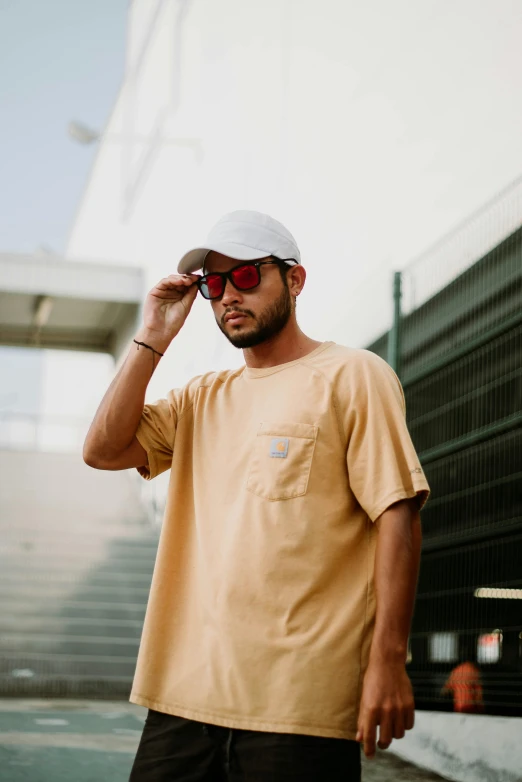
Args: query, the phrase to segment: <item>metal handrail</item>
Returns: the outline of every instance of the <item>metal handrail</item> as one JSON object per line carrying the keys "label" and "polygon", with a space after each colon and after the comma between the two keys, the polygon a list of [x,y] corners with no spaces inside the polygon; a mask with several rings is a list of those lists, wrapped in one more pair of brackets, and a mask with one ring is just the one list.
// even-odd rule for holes
{"label": "metal handrail", "polygon": [[403,310],[405,314],[414,310],[457,277],[468,268],[514,233],[522,224],[522,174],[467,218],[458,224],[432,246],[410,261],[402,271],[404,287]]}

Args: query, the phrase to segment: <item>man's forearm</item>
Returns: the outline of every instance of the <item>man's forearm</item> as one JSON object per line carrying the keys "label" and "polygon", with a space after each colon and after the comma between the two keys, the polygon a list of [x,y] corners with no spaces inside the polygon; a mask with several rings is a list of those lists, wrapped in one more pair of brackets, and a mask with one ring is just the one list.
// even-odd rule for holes
{"label": "man's forearm", "polygon": [[376,620],[369,662],[406,662],[407,644],[413,611],[420,560],[421,542],[421,532],[420,519],[415,500],[404,500],[395,504],[385,511],[377,521],[378,527],[378,535],[375,566],[376,612]]}
{"label": "man's forearm", "polygon": [[[133,343],[123,364],[105,394],[93,420],[84,444],[84,460],[93,461],[101,455],[118,454],[130,444],[137,430],[142,414],[147,387],[160,357],[147,348],[138,346]],[[136,336],[136,340],[144,342],[160,352],[164,352],[168,346],[167,340],[155,339],[155,335],[143,329]]]}
{"label": "man's forearm", "polygon": [[370,758],[375,754],[377,726],[379,730],[378,746],[385,750],[393,739],[399,739],[414,725],[414,701],[411,683],[406,672],[407,643],[413,610],[420,558],[421,540],[420,520],[415,500],[403,500],[393,505],[377,519],[378,533],[374,579],[376,591],[376,619],[368,667],[364,679],[356,740],[363,742],[365,755]]}

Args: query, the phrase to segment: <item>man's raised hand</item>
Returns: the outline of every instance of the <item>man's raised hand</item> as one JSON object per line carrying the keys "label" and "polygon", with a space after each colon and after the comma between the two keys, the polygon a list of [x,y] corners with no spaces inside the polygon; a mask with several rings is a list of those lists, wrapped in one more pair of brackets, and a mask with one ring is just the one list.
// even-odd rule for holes
{"label": "man's raised hand", "polygon": [[140,332],[140,338],[144,341],[151,340],[151,346],[160,352],[164,352],[172,340],[181,329],[192,307],[198,291],[196,283],[198,276],[193,274],[189,275],[171,274],[160,281],[149,291],[143,308],[143,328]]}

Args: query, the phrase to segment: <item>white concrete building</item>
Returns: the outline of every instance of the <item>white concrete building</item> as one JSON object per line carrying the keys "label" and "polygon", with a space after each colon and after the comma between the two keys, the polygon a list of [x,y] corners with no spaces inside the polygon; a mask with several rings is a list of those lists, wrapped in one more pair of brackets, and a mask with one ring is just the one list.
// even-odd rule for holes
{"label": "white concrete building", "polygon": [[[352,0],[328,0],[320,5],[310,0],[133,0],[129,9],[127,71],[71,233],[67,256],[78,259],[96,258],[145,267],[147,286],[175,270],[180,254],[199,242],[220,214],[239,207],[267,211],[287,225],[298,241],[310,278],[298,305],[302,326],[314,337],[362,346],[388,326],[390,268],[401,268],[407,260],[486,200],[522,169],[522,109],[515,96],[522,57],[516,31],[521,26],[515,6],[502,1],[502,9],[465,0],[457,4],[413,4],[408,0],[362,4]],[[204,370],[240,364],[242,359],[215,327],[208,303],[201,299],[150,384],[150,398]],[[487,103],[488,123],[482,122]]]}

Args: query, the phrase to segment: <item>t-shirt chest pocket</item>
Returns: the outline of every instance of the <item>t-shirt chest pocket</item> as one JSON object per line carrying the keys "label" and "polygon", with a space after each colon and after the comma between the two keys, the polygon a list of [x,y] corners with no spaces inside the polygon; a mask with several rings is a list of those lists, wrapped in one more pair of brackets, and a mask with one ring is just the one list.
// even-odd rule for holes
{"label": "t-shirt chest pocket", "polygon": [[290,499],[306,494],[318,430],[318,426],[302,423],[272,423],[262,422],[259,427],[250,460],[247,489],[256,495],[272,501]]}

